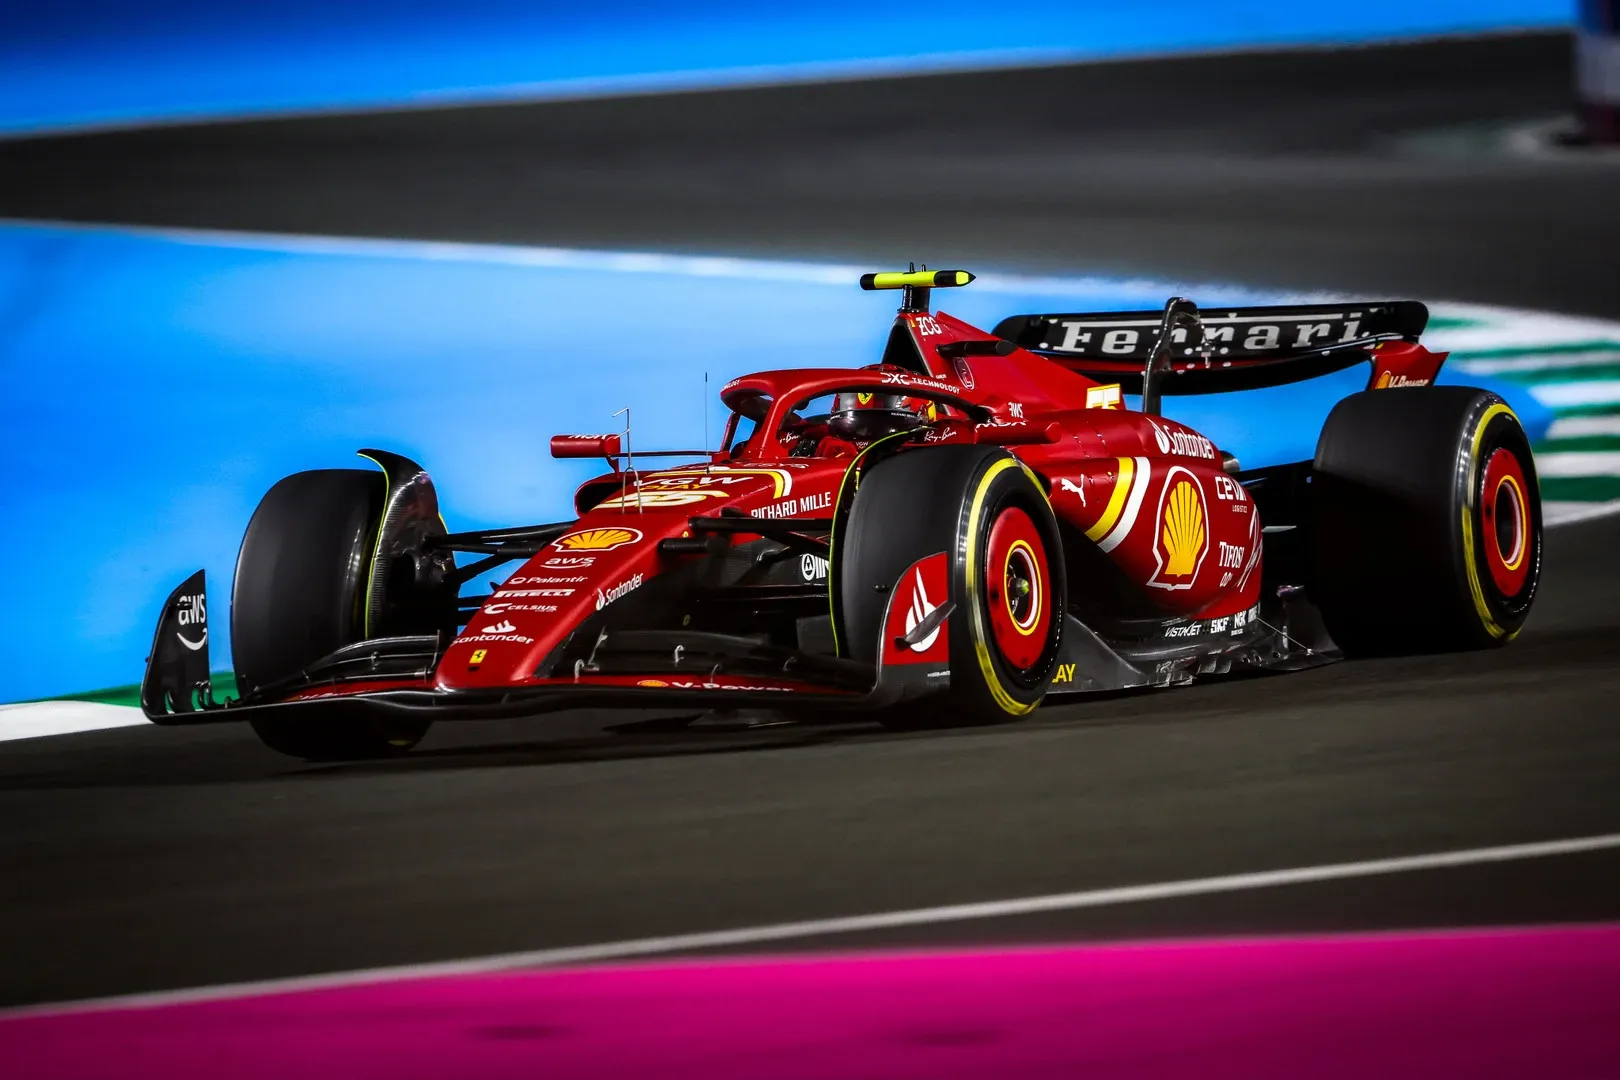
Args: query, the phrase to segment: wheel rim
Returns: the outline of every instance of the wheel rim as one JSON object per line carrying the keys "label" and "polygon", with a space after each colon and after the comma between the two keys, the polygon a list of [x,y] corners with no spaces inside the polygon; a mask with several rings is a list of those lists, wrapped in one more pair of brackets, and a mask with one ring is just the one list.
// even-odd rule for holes
{"label": "wheel rim", "polygon": [[1034,521],[1025,511],[1015,506],[1003,509],[992,525],[986,550],[986,597],[992,636],[1004,662],[1019,673],[1028,672],[1040,662],[1048,642],[1052,608],[1046,550]]}
{"label": "wheel rim", "polygon": [[1492,582],[1505,598],[1513,598],[1523,590],[1530,571],[1530,515],[1524,471],[1515,454],[1507,447],[1499,447],[1491,454],[1484,471],[1481,499],[1482,545]]}

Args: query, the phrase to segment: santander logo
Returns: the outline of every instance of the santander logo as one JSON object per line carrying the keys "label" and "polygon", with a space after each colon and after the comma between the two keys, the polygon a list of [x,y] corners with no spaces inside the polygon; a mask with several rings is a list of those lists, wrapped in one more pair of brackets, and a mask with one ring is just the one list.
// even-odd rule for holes
{"label": "santander logo", "polygon": [[482,628],[478,633],[494,635],[514,633],[517,628],[510,621],[502,619],[502,621]]}

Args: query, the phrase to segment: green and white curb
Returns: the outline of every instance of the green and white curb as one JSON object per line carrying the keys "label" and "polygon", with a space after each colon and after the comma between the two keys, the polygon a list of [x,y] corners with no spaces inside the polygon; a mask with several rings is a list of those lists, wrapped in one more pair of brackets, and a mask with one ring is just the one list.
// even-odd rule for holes
{"label": "green and white curb", "polygon": [[1620,511],[1620,323],[1552,314],[1462,305],[1437,305],[1425,344],[1452,352],[1447,371],[1488,376],[1521,385],[1537,401],[1554,412],[1555,420],[1535,450],[1546,519],[1550,524],[1580,520]]}
{"label": "green and white curb", "polygon": [[[1434,304],[1425,344],[1450,353],[1448,372],[1485,375],[1517,383],[1556,416],[1544,440],[1535,448],[1546,523],[1550,526],[1564,525],[1620,512],[1620,323],[1540,312],[1460,304]],[[0,706],[0,742],[148,724],[136,706],[136,686],[76,695],[80,700],[59,700]],[[230,678],[227,674],[216,680],[216,695],[231,692],[219,685]],[[1003,281],[1008,285],[1027,286],[1029,282]]]}

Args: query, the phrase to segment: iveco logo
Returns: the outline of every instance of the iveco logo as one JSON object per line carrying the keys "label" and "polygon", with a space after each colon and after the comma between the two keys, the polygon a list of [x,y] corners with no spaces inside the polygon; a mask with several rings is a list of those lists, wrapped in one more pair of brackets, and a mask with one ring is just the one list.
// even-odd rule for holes
{"label": "iveco logo", "polygon": [[800,568],[803,579],[807,582],[821,581],[826,579],[828,571],[828,562],[825,558],[812,554],[806,553],[801,556]]}

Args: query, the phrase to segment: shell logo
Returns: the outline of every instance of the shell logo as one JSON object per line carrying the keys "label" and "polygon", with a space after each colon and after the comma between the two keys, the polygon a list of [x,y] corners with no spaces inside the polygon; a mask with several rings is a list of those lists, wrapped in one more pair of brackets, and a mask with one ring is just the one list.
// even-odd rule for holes
{"label": "shell logo", "polygon": [[1177,466],[1168,473],[1160,503],[1154,548],[1158,568],[1148,584],[1153,587],[1175,590],[1191,588],[1209,548],[1206,504],[1201,485],[1189,470]]}
{"label": "shell logo", "polygon": [[608,551],[643,540],[643,533],[636,529],[615,527],[582,530],[567,534],[554,541],[552,546],[562,551]]}

